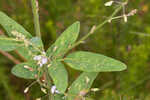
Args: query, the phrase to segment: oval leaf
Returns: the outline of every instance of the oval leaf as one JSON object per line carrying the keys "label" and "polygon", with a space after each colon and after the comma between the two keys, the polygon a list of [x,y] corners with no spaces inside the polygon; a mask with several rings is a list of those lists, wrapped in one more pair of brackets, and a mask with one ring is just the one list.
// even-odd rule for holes
{"label": "oval leaf", "polygon": [[5,30],[6,30],[8,35],[10,36],[14,36],[12,35],[12,31],[16,31],[20,33],[25,36],[25,37],[30,38],[33,36],[28,32],[20,25],[12,19],[7,16],[7,15],[2,12],[0,12],[0,25],[2,25]]}
{"label": "oval leaf", "polygon": [[72,84],[70,88],[69,88],[67,100],[76,100],[77,97],[81,98],[78,96],[82,95],[79,93],[86,91],[84,92],[88,92],[92,85],[92,84],[97,76],[99,74],[95,72],[83,72]]}
{"label": "oval leaf", "polygon": [[69,48],[76,40],[78,36],[80,29],[80,24],[79,22],[75,22],[75,23],[70,26],[70,27],[66,29],[56,41],[47,51],[47,55],[50,57],[51,56],[55,56],[53,57],[59,58],[63,57],[65,53],[69,50]]}
{"label": "oval leaf", "polygon": [[57,88],[59,92],[64,93],[68,85],[68,75],[66,70],[64,66],[61,62],[57,61],[53,61],[48,69],[49,73],[53,80],[55,85],[56,85],[56,89]]}
{"label": "oval leaf", "polygon": [[11,51],[19,47],[23,46],[23,42],[17,40],[12,38],[2,37],[0,37],[0,50],[7,51]]}
{"label": "oval leaf", "polygon": [[80,52],[76,52],[69,55],[64,59],[64,63],[65,62],[71,67],[78,70],[89,72],[106,72],[117,71],[121,71],[126,69],[126,65],[123,63],[119,61],[109,57],[106,57],[106,56],[94,53],[79,51]]}
{"label": "oval leaf", "polygon": [[11,71],[12,73],[13,74],[18,77],[26,79],[35,79],[38,73],[37,69],[38,67],[38,66],[30,62],[26,63],[19,64],[13,67]]}

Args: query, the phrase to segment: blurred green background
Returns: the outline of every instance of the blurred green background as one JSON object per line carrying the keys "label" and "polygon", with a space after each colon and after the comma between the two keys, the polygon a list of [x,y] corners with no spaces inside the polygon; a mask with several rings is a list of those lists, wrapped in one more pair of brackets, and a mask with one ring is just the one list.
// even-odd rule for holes
{"label": "blurred green background", "polygon": [[[81,45],[73,50],[82,50],[94,52],[103,54],[107,56],[115,58],[122,61],[127,64],[128,68],[127,70],[122,72],[104,73],[100,73],[95,82],[93,86],[94,87],[100,88],[100,91],[95,93],[90,93],[89,97],[94,98],[90,100],[150,100],[150,37],[150,0],[130,0],[126,8],[127,13],[134,9],[138,9],[138,13],[134,16],[128,18],[128,22],[126,23],[121,19],[114,20],[110,23],[107,24],[98,31],[88,38],[85,43]],[[41,27],[42,39],[45,45],[46,50],[56,39],[69,25],[78,20],[81,22],[81,27],[80,38],[84,35],[90,30],[93,25],[97,25],[101,23],[115,10],[116,6],[106,7],[103,4],[109,0],[39,0],[40,12],[40,21]],[[39,97],[43,95],[38,85],[34,85],[29,92],[30,93],[24,94],[23,92],[26,87],[33,81],[31,80],[26,80],[18,78],[14,76],[10,73],[11,68],[15,65],[11,60],[1,54],[0,55],[0,100],[34,100]],[[30,0],[0,0],[0,10],[4,12],[26,28],[33,35],[35,35],[34,31],[34,27],[32,17],[32,12],[30,2]],[[70,77],[70,84],[80,73],[67,67]],[[8,52],[16,57],[14,58],[20,59],[14,52]],[[0,34],[6,33],[0,26],[0,28]],[[121,13],[117,15],[121,15]]]}

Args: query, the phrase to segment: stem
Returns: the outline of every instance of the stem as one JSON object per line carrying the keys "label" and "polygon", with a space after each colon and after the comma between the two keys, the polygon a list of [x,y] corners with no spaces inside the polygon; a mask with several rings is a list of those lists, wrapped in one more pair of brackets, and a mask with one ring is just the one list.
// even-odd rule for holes
{"label": "stem", "polygon": [[10,60],[16,64],[20,64],[21,62],[17,59],[15,58],[10,54],[4,51],[0,50],[0,53],[5,56]]}
{"label": "stem", "polygon": [[94,32],[90,32],[88,33],[77,42],[73,45],[69,48],[71,49],[75,47],[84,42],[84,40],[88,38],[90,35],[94,33],[108,22],[110,22],[108,21],[112,19],[112,17],[114,17],[122,8],[122,6],[119,6],[112,14],[109,18],[108,16],[108,19],[107,19],[102,23],[97,26],[93,31]]}
{"label": "stem", "polygon": [[48,89],[48,100],[53,100],[52,93],[51,95],[51,91],[52,90]]}
{"label": "stem", "polygon": [[46,76],[46,80],[48,92],[48,100],[53,100],[53,95],[51,94],[51,90],[52,84],[51,83],[51,79],[48,72],[48,68],[45,66],[44,65],[44,69]]}
{"label": "stem", "polygon": [[31,0],[32,9],[34,20],[34,24],[36,35],[37,37],[41,38],[40,28],[39,19],[38,11],[39,11],[38,5],[38,1],[36,0]]}

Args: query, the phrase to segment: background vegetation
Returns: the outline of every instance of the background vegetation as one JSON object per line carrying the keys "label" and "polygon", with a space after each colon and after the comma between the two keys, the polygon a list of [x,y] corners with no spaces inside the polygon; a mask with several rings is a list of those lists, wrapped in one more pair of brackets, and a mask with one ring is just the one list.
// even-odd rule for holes
{"label": "background vegetation", "polygon": [[[80,45],[79,47],[73,50],[84,50],[99,53],[115,58],[124,62],[127,64],[128,68],[127,70],[122,72],[104,73],[100,73],[93,86],[100,88],[99,92],[88,94],[92,99],[90,100],[150,100],[150,52],[150,12],[149,14],[150,0],[129,0],[128,6],[126,8],[126,12],[129,12],[133,9],[138,9],[138,14],[132,17],[128,17],[128,22],[126,23],[121,19],[114,20],[110,23],[106,25],[94,34],[86,41],[84,45]],[[112,12],[115,8],[115,6],[109,7],[105,7],[103,4],[109,0],[39,0],[40,12],[40,20],[42,35],[42,39],[47,48],[52,44],[64,29],[77,20],[81,21],[81,37],[85,34],[90,30],[91,26],[96,25],[104,21]],[[0,100],[32,100],[43,95],[39,87],[35,85],[27,95],[23,95],[23,91],[28,84],[32,82],[32,80],[29,81],[18,78],[14,76],[10,73],[10,70],[14,64],[14,63],[1,53],[0,56]],[[31,9],[30,0],[0,0],[0,10],[6,13],[26,28],[28,31],[34,35],[34,27],[32,17],[32,13]],[[76,71],[69,68],[68,69],[70,76],[71,74],[70,83],[80,74]],[[21,61],[20,57],[15,54],[15,52],[8,52],[11,54]],[[6,33],[0,26],[0,28],[0,34]]]}

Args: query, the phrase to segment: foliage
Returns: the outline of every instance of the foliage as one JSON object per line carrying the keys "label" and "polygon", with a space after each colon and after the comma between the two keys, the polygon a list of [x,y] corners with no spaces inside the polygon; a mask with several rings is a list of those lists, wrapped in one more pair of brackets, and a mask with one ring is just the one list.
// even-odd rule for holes
{"label": "foliage", "polygon": [[[113,85],[111,85],[107,88],[112,88],[114,93],[112,95],[120,94],[120,93],[129,95],[127,98],[134,96],[138,99],[140,98],[144,99],[150,97],[147,96],[149,87],[149,74],[148,76],[149,70],[149,37],[134,35],[136,34],[129,34],[133,31],[141,31],[149,33],[149,13],[148,15],[149,10],[148,5],[149,7],[149,1],[145,0],[139,0],[135,1],[130,1],[128,9],[139,8],[139,15],[129,19],[128,23],[124,24],[122,21],[118,20],[107,25],[100,30],[97,31],[89,40],[85,41],[85,44],[71,51],[77,50],[81,50],[92,51],[97,53],[101,53],[110,57],[114,58],[119,59],[124,62],[128,65],[128,70],[123,73],[101,73],[93,86],[100,87],[109,82],[107,81],[113,80]],[[69,26],[72,23],[76,20],[80,20],[81,24],[81,28],[80,32],[82,37],[88,31],[93,24],[97,24],[101,22],[105,19],[105,15],[111,14],[112,8],[104,7],[104,3],[107,0],[101,1],[103,0],[90,0],[86,1],[76,0],[78,1],[70,0],[63,0],[63,3],[60,4],[61,0],[48,0],[44,2],[39,1],[40,7],[40,15],[42,30],[41,28],[42,34],[42,39],[45,45],[46,49],[55,41],[56,37],[60,35],[59,33],[63,31],[65,27]],[[34,32],[33,31],[32,18],[31,14],[24,14],[28,12],[31,13],[30,6],[28,6],[28,0],[18,1],[20,2],[9,0],[0,0],[0,9],[6,12],[14,19],[25,27],[33,36]],[[12,66],[11,62],[8,62],[2,55],[0,58],[0,63],[4,66]],[[100,100],[104,97],[102,96],[108,97],[106,93],[101,93],[106,90],[103,90],[95,94],[98,94],[97,98],[100,98]],[[27,52],[24,51],[23,53],[26,58],[27,59],[31,58],[29,54],[27,58],[28,50],[26,50]],[[4,67],[4,69],[10,70],[10,67]],[[14,80],[8,77],[6,80],[10,79],[10,82]],[[15,82],[20,83],[20,78]],[[17,94],[15,90],[14,90],[13,94]],[[13,86],[8,83],[9,87]],[[24,50],[25,48],[21,47],[23,48],[18,48]],[[19,50],[20,53],[23,50]],[[16,54],[15,57],[19,57]],[[67,67],[67,69],[73,71]],[[1,72],[5,72],[2,69]],[[1,93],[5,93],[3,90]],[[10,52],[13,54],[15,52]],[[7,64],[5,65],[3,63],[3,62]],[[3,73],[3,75],[8,76]],[[34,94],[31,93],[33,97]],[[32,47],[29,49],[32,50]],[[71,83],[69,80],[69,84]],[[25,82],[21,82],[22,84]],[[23,91],[21,87],[21,90]]]}
{"label": "foliage", "polygon": [[[5,48],[7,48],[10,50],[15,50],[10,46],[17,46],[12,43],[17,43],[21,42],[24,44],[20,45],[28,49],[28,54],[32,56],[31,60],[27,61],[29,62],[19,64],[14,67],[13,66],[12,73],[15,75],[22,78],[29,79],[36,79],[39,84],[46,87],[46,89],[50,89],[49,88],[52,83],[48,83],[50,82],[50,78],[52,78],[54,82],[54,84],[60,93],[64,94],[68,86],[68,77],[67,72],[62,63],[61,64],[61,60],[64,56],[71,48],[75,43],[76,39],[77,39],[80,27],[80,23],[78,22],[77,22],[73,24],[67,29],[62,34],[54,44],[48,49],[46,55],[44,51],[43,45],[40,40],[36,37],[33,37],[29,35],[28,34],[23,28],[14,21],[4,14],[4,13],[0,12],[1,19],[1,23],[0,23],[7,31],[10,37],[15,37],[12,39],[10,38],[6,39],[5,37],[1,37],[1,39],[2,43],[6,43]],[[107,57],[97,54],[85,52],[76,52],[78,53],[73,53],[70,55],[64,58],[64,62],[70,65],[71,66],[76,66],[72,68],[87,72],[98,72],[117,71],[121,71],[126,69],[126,65],[118,61],[111,58]],[[97,73],[96,74],[88,73],[89,74],[84,74],[80,76],[78,80],[73,85],[68,92],[69,92],[70,95],[76,95],[75,97],[67,96],[68,100],[71,100],[76,98],[76,97],[82,90],[87,84],[87,88],[84,89],[88,89],[91,87],[92,83],[96,77]],[[46,79],[43,79],[45,83],[41,83],[40,78],[45,75],[46,75]],[[75,91],[71,89],[74,87],[79,89],[79,90],[75,92]],[[8,43],[9,44],[7,47],[7,41],[10,41],[10,39],[12,44]],[[28,88],[25,88],[25,94],[28,90]],[[79,87],[75,87],[78,86],[75,84],[79,84]],[[86,84],[85,85],[86,78],[87,80]],[[39,55],[34,55],[34,54],[38,54]],[[15,41],[12,40],[17,40]]]}

